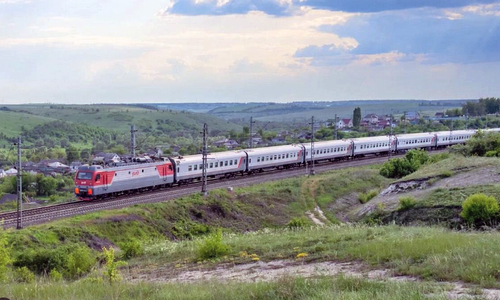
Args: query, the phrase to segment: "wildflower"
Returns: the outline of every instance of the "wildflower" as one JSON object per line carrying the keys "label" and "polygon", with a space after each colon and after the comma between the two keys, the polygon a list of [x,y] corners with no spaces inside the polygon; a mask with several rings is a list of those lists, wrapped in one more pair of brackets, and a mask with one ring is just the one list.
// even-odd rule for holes
{"label": "wildflower", "polygon": [[308,256],[308,253],[306,253],[302,252],[302,253],[297,254],[296,258],[299,259],[304,258]]}

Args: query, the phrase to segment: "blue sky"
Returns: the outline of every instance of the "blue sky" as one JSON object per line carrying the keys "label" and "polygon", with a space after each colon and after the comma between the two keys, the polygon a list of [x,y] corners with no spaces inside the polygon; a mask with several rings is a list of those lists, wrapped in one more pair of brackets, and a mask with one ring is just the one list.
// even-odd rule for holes
{"label": "blue sky", "polygon": [[283,102],[313,100],[385,99],[458,99],[500,96],[500,0],[228,0],[121,0],[64,0],[0,0],[0,104],[44,102],[67,103],[138,102],[195,102],[272,101]]}

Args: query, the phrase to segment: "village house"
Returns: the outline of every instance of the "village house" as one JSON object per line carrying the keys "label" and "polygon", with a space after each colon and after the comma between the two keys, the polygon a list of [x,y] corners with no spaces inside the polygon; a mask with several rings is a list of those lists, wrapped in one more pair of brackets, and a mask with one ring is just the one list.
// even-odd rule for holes
{"label": "village house", "polygon": [[405,119],[406,119],[411,121],[412,120],[420,119],[420,114],[418,112],[414,111],[410,111],[405,113]]}
{"label": "village house", "polygon": [[378,123],[379,119],[379,117],[375,114],[367,114],[362,120],[362,122],[371,123],[369,124],[374,124]]}
{"label": "village house", "polygon": [[217,147],[225,147],[225,148],[230,150],[235,148],[239,146],[239,143],[234,140],[229,139],[225,138],[225,139],[220,140],[212,143],[212,146]]}

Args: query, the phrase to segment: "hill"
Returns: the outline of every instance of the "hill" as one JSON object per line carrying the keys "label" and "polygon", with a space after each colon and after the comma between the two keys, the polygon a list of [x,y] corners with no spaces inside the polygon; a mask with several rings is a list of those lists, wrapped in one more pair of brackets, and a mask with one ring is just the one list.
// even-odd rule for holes
{"label": "hill", "polygon": [[[455,231],[436,227],[404,227],[392,225],[341,224],[342,211],[354,211],[385,200],[380,195],[368,201],[359,197],[374,189],[386,190],[395,184],[401,185],[410,180],[430,180],[427,174],[439,181],[467,174],[473,177],[487,169],[497,174],[499,164],[492,159],[459,159],[452,157],[421,169],[403,180],[389,180],[378,174],[379,166],[361,167],[334,171],[316,176],[295,178],[227,191],[214,189],[207,198],[198,194],[163,203],[136,206],[112,211],[105,211],[58,221],[11,232],[8,239],[13,248],[14,267],[26,267],[42,275],[56,270],[68,278],[62,282],[57,277],[41,275],[34,283],[12,283],[0,286],[0,294],[17,299],[62,299],[70,293],[79,299],[104,298],[119,294],[125,299],[211,299],[229,296],[233,299],[300,299],[305,298],[322,299],[326,297],[336,299],[440,299],[481,296],[486,299],[496,299],[500,294],[497,278],[500,267],[500,257],[497,253],[500,234],[494,231],[484,233]],[[125,279],[121,282],[106,283],[107,265],[97,266],[101,247],[121,249],[116,258],[128,260],[128,266],[119,269]],[[17,272],[17,280],[23,282],[29,271],[25,269],[23,277]],[[388,203],[382,213],[391,213],[392,209]],[[81,271],[70,275],[76,263]],[[345,205],[347,199],[356,199],[356,203]],[[203,252],[205,246],[218,252]],[[216,234],[222,228],[224,235]]]}
{"label": "hill", "polygon": [[203,123],[207,123],[210,130],[216,131],[241,130],[239,126],[209,115],[168,110],[158,110],[146,107],[133,106],[129,105],[47,105],[10,105],[6,107],[15,112],[26,112],[34,116],[42,118],[64,121],[95,126],[110,130],[116,130],[124,132],[130,130],[130,125],[134,124],[139,128],[143,130],[150,131],[158,128],[165,133],[178,130],[191,131],[199,131],[202,127]]}

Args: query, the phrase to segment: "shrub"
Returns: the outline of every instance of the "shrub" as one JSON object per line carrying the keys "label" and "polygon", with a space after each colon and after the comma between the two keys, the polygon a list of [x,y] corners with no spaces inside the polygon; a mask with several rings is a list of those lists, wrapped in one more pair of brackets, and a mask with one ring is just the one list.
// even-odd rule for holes
{"label": "shrub", "polygon": [[8,240],[7,235],[4,229],[3,228],[3,221],[0,221],[0,281],[2,281],[6,279],[8,268],[7,266],[12,262],[10,255],[11,251],[10,247],[8,245]]}
{"label": "shrub", "polygon": [[52,269],[49,274],[49,276],[53,281],[58,282],[62,280],[62,274],[55,269]]}
{"label": "shrub", "polygon": [[487,151],[485,155],[487,157],[496,157],[498,153],[496,152],[498,151],[492,150],[491,151]]}
{"label": "shrub", "polygon": [[378,191],[377,190],[373,190],[367,193],[366,194],[362,193],[358,196],[359,201],[364,204],[365,203],[369,201],[378,195]]}
{"label": "shrub", "polygon": [[489,221],[499,210],[499,206],[497,201],[494,197],[490,196],[480,193],[469,196],[463,203],[462,208],[461,217],[469,223],[485,223]]}
{"label": "shrub", "polygon": [[103,248],[103,252],[105,256],[106,266],[106,270],[104,274],[106,278],[110,284],[114,284],[113,283],[121,280],[121,276],[117,268],[122,265],[126,265],[126,263],[122,261],[115,261],[115,256],[114,249],[115,248],[111,247],[108,249],[104,247]]}
{"label": "shrub", "polygon": [[82,246],[73,251],[68,257],[66,264],[66,271],[69,278],[75,278],[79,276],[89,272],[94,265],[96,261],[96,259],[92,252],[89,248]]}
{"label": "shrub", "polygon": [[450,177],[454,174],[453,173],[452,171],[444,171],[441,175],[441,177],[445,178]]}
{"label": "shrub", "polygon": [[305,217],[301,217],[297,218],[293,218],[288,222],[286,226],[291,229],[301,228],[305,227],[308,221],[307,220]]}
{"label": "shrub", "polygon": [[380,174],[385,177],[390,178],[399,178],[410,174],[416,171],[422,165],[429,161],[429,156],[427,152],[423,150],[419,149],[412,149],[406,153],[405,158],[396,158],[384,163],[384,164],[380,170]]}
{"label": "shrub", "polygon": [[123,252],[123,258],[125,259],[129,259],[143,254],[143,249],[142,245],[139,241],[135,239],[132,239],[120,245],[120,247]]}
{"label": "shrub", "polygon": [[24,267],[18,268],[15,270],[14,277],[17,282],[30,283],[34,281],[35,277],[34,273],[29,270],[25,265]]}
{"label": "shrub", "polygon": [[230,247],[222,242],[222,231],[219,229],[216,233],[204,239],[203,242],[198,245],[198,259],[203,260],[210,259],[220,257],[228,254],[230,250]]}
{"label": "shrub", "polygon": [[409,196],[407,197],[403,197],[399,198],[399,210],[404,210],[409,209],[415,206],[416,205],[416,201],[414,197]]}

